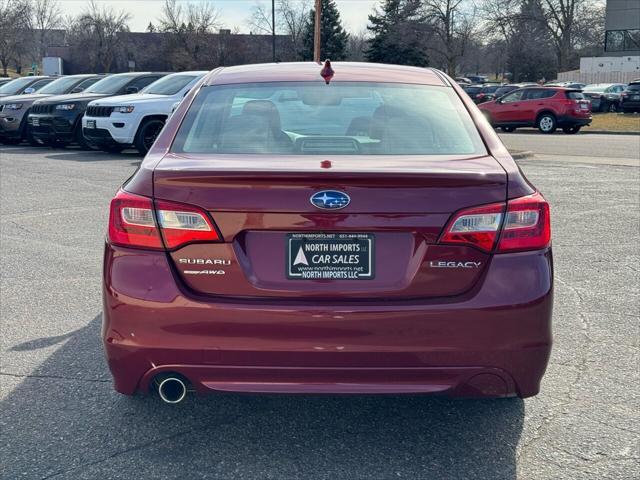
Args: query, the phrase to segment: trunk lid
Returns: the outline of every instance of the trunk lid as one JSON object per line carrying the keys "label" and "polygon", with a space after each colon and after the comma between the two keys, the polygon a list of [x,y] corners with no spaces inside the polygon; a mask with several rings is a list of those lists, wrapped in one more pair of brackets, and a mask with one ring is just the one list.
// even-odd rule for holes
{"label": "trunk lid", "polygon": [[[315,298],[362,299],[380,296],[398,298],[424,298],[457,295],[473,287],[490,259],[489,255],[470,247],[435,245],[440,233],[452,213],[466,207],[506,201],[506,173],[492,157],[400,156],[395,157],[331,156],[330,160],[313,156],[217,155],[184,155],[168,154],[154,170],[154,198],[195,205],[209,212],[225,242],[190,244],[169,253],[181,280],[195,293],[229,297]],[[300,241],[292,245],[290,237],[301,234],[358,235],[371,239],[370,277],[354,279],[291,278],[291,264],[299,258]],[[350,197],[350,205],[340,210],[320,210],[309,201],[313,195],[324,190],[343,192]],[[336,261],[350,261],[348,255]]]}

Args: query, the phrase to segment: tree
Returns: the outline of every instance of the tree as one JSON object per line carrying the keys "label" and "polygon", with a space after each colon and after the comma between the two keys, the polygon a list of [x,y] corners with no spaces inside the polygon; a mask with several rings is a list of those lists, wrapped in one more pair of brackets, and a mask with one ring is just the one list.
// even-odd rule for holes
{"label": "tree", "polygon": [[[299,56],[303,49],[303,35],[305,31],[309,9],[309,1],[276,0],[276,12],[275,33],[279,35],[287,35],[289,38],[289,42],[285,47],[285,52],[278,52],[278,57],[282,57],[295,59]],[[254,6],[250,17],[247,22],[253,33],[259,33],[273,35],[273,25],[271,15],[271,9],[261,2],[257,2]]]}
{"label": "tree", "polygon": [[551,38],[544,24],[544,14],[540,0],[523,0],[514,28],[513,37],[509,45],[507,65],[511,72],[513,81],[537,81],[543,79],[549,80],[555,78],[556,72],[556,65],[554,56],[551,46]]}
{"label": "tree", "polygon": [[218,12],[210,2],[180,4],[175,0],[165,0],[163,7],[158,29],[160,31],[171,34],[167,47],[171,60],[177,70],[198,68],[204,65],[212,65],[211,52],[218,51],[211,34],[220,28],[219,16]]}
{"label": "tree", "polygon": [[[321,0],[321,22],[320,29],[321,33],[320,50],[321,59],[344,60],[347,54],[347,44],[349,36],[342,26],[339,12],[334,0]],[[302,45],[303,47],[302,56],[304,60],[313,60],[314,44],[314,35],[315,9],[311,9],[307,17],[307,21],[304,30]]]}
{"label": "tree", "polygon": [[61,26],[63,20],[60,6],[57,0],[33,0],[32,17],[31,28],[35,30],[36,50],[39,60],[46,55],[47,42],[50,35],[51,31]]}
{"label": "tree", "polygon": [[576,60],[575,49],[580,42],[578,31],[587,36],[590,28],[583,28],[593,20],[594,16],[604,23],[602,8],[595,0],[542,0],[543,16],[541,20],[552,37],[553,47],[556,55],[558,70],[563,71],[569,70]]}
{"label": "tree", "polygon": [[31,3],[27,0],[0,0],[0,64],[3,70],[3,75],[7,76],[9,65],[14,64],[19,71],[21,64],[21,58],[25,51],[24,45],[27,40],[27,33],[29,29],[29,20],[31,16]]}
{"label": "tree", "polygon": [[129,31],[128,23],[130,19],[130,14],[107,7],[102,8],[93,0],[88,5],[87,9],[76,18],[71,20],[67,30],[71,38],[71,43],[81,47],[83,52],[87,52],[92,72],[110,72],[118,55],[122,53],[125,45],[122,33]]}
{"label": "tree", "polygon": [[424,15],[422,13],[420,0],[386,0],[382,6],[382,11],[376,9],[373,14],[369,15],[369,24],[367,28],[373,35],[368,42],[368,47],[365,53],[367,59],[372,62],[401,64],[419,66],[426,66],[430,63],[427,54],[427,41],[429,37]]}
{"label": "tree", "polygon": [[446,68],[448,74],[452,76],[456,75],[458,59],[463,56],[469,42],[475,32],[475,9],[469,4],[468,0],[425,0],[425,14],[429,20],[435,33],[436,40],[431,48],[441,59]]}

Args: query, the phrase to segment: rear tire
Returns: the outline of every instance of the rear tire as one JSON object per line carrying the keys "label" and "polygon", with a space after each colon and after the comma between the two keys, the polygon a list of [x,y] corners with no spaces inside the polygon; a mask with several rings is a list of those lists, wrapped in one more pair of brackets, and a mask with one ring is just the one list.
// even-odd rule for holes
{"label": "rear tire", "polygon": [[162,129],[165,123],[165,120],[155,119],[149,119],[144,121],[139,128],[135,138],[134,145],[141,155],[146,155],[153,144],[156,138]]}
{"label": "rear tire", "polygon": [[516,127],[500,127],[503,132],[505,132],[510,133],[515,131],[516,129]]}
{"label": "rear tire", "polygon": [[19,138],[2,138],[1,140],[0,138],[0,143],[7,145],[18,145],[21,141],[21,139]]}
{"label": "rear tire", "polygon": [[608,105],[608,112],[614,113],[618,112],[618,107],[615,102],[614,104],[613,102]]}
{"label": "rear tire", "polygon": [[562,129],[565,134],[575,134],[579,132],[581,128],[581,126],[574,126],[572,127],[563,127],[563,129]]}
{"label": "rear tire", "polygon": [[557,122],[556,118],[553,114],[549,113],[544,113],[537,119],[536,125],[540,132],[546,134],[550,134],[554,133],[557,127]]}

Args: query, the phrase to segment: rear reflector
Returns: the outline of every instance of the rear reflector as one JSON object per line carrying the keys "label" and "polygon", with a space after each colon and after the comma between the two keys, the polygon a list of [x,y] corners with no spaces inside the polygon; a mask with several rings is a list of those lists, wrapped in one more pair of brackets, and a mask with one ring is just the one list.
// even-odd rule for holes
{"label": "rear reflector", "polygon": [[551,241],[550,217],[548,204],[541,194],[536,193],[532,195],[511,200],[506,205],[499,203],[462,210],[454,215],[447,225],[439,241],[444,244],[464,244],[473,246],[488,253],[493,250],[499,237],[496,249],[497,253],[544,249],[549,246]]}
{"label": "rear reflector", "polygon": [[162,250],[164,248],[173,249],[191,242],[215,242],[221,239],[207,213],[193,206],[164,201],[157,201],[154,210],[152,200],[146,197],[136,195],[120,190],[111,203],[108,239],[114,245]]}

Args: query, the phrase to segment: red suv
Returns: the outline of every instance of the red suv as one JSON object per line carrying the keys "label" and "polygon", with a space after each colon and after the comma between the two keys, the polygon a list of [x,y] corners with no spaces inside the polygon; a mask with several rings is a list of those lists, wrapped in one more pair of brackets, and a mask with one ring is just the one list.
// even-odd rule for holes
{"label": "red suv", "polygon": [[577,133],[582,127],[590,124],[592,120],[590,103],[584,97],[581,91],[563,88],[538,87],[516,90],[494,101],[481,104],[479,107],[492,125],[498,127],[507,132],[512,132],[519,127],[536,127],[543,133],[552,133],[559,127],[567,134]]}

